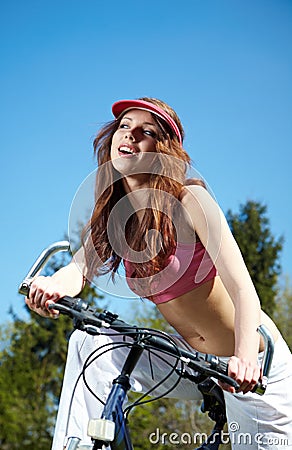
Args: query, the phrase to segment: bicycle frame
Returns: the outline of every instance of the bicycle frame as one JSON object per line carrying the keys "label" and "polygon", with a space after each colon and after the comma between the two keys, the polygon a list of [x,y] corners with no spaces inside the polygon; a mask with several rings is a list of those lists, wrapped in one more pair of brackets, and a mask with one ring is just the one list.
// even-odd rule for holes
{"label": "bicycle frame", "polygon": [[[196,383],[214,376],[219,380],[229,383],[236,388],[237,384],[234,380],[227,376],[227,365],[213,355],[206,355],[199,352],[191,353],[183,349],[174,350],[174,346],[157,335],[150,335],[148,330],[147,341],[140,338],[147,333],[147,330],[139,329],[117,319],[117,316],[108,312],[97,314],[89,308],[88,304],[82,300],[65,297],[52,307],[75,319],[75,327],[92,334],[99,333],[99,327],[111,328],[123,334],[131,330],[133,341],[128,355],[119,376],[113,381],[113,385],[103,410],[101,418],[90,420],[88,427],[88,435],[92,437],[93,445],[80,445],[80,439],[76,437],[69,437],[65,450],[101,450],[110,446],[111,450],[133,450],[130,435],[123,410],[123,405],[130,387],[130,377],[144,350],[149,344],[156,349],[167,352],[178,358],[190,368],[204,375],[203,377],[191,375],[186,372],[182,376],[190,379]],[[69,249],[69,244],[66,240],[53,244],[43,251],[30,270],[19,288],[19,294],[28,295],[30,283],[43,267],[51,256],[58,251],[64,251]],[[265,348],[262,366],[262,378],[254,391],[263,396],[267,385],[274,349],[273,339],[269,331],[265,326],[261,325],[257,330],[264,337]],[[218,449],[220,442],[213,442],[205,445],[199,448],[213,450]]]}

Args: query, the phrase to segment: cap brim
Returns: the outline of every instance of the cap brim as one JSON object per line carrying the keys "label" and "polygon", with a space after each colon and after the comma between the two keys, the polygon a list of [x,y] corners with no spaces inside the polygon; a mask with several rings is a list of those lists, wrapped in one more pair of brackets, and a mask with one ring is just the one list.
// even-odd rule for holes
{"label": "cap brim", "polygon": [[161,110],[153,104],[153,105],[147,102],[142,101],[138,100],[122,100],[113,104],[112,109],[113,115],[117,118],[126,110],[138,108],[139,109],[149,110],[161,116]]}

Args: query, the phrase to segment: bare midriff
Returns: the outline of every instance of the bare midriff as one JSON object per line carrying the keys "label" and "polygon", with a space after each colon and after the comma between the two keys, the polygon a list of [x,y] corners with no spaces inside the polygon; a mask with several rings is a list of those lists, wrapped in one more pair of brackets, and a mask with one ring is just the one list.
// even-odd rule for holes
{"label": "bare midriff", "polygon": [[[205,353],[210,353],[219,356],[232,356],[234,353],[234,305],[225,288],[219,276],[215,278],[181,296],[164,303],[157,305],[158,309],[168,322],[188,343],[192,347],[198,351]],[[261,323],[266,325],[276,341],[278,334],[277,328],[270,318],[262,311]],[[261,343],[259,351],[264,349],[263,343]]]}

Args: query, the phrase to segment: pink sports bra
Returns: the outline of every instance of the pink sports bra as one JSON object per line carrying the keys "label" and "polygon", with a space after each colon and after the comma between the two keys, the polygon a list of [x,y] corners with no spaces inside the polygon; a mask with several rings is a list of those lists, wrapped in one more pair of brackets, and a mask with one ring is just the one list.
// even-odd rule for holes
{"label": "pink sports bra", "polygon": [[124,263],[128,285],[133,292],[143,298],[148,298],[156,304],[164,303],[188,292],[198,287],[208,281],[212,279],[217,275],[217,271],[207,251],[200,241],[193,244],[177,243],[175,253],[169,257],[166,267],[157,274],[147,278],[132,278],[133,270],[131,262],[124,259]]}

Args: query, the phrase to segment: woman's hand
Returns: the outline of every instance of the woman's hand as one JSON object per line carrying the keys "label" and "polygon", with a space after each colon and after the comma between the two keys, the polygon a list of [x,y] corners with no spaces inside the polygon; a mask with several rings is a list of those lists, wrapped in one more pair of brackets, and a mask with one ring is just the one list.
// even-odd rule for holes
{"label": "woman's hand", "polygon": [[[232,378],[236,380],[240,387],[236,392],[241,392],[246,393],[253,390],[259,379],[261,375],[261,369],[259,365],[248,361],[246,359],[232,356],[228,363],[228,375]],[[235,389],[226,383],[220,383],[221,387],[228,392],[235,393]]]}
{"label": "woman's hand", "polygon": [[48,307],[51,304],[56,303],[59,299],[65,295],[65,292],[62,292],[62,287],[56,280],[51,277],[39,276],[32,283],[30,287],[29,297],[26,298],[25,301],[28,307],[33,311],[44,317],[49,317],[54,318],[58,317],[59,313],[57,310],[49,310]]}

